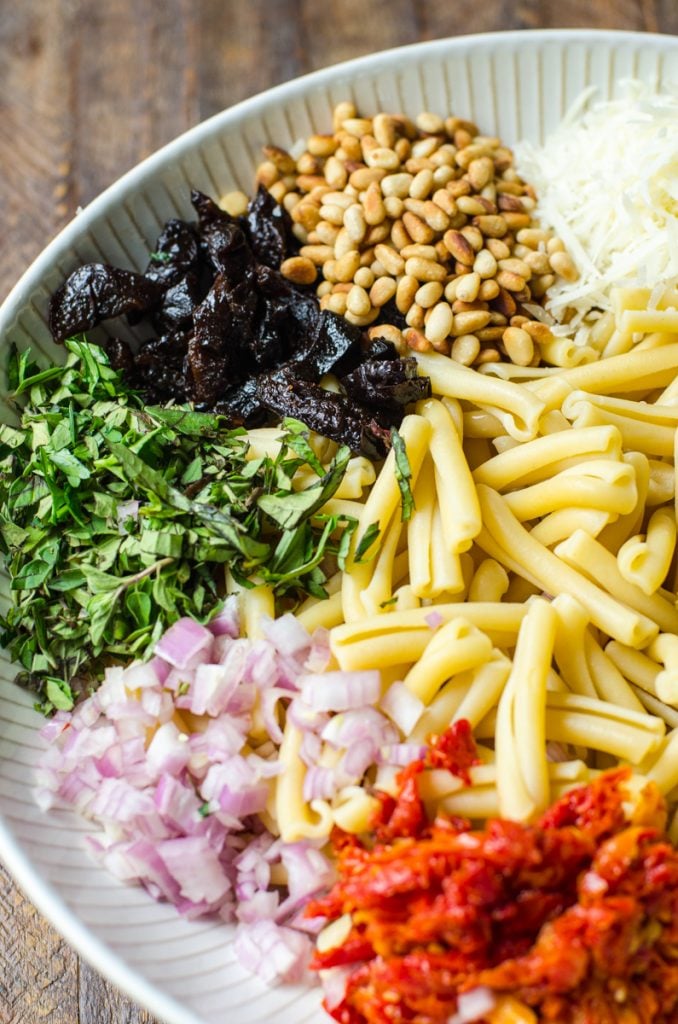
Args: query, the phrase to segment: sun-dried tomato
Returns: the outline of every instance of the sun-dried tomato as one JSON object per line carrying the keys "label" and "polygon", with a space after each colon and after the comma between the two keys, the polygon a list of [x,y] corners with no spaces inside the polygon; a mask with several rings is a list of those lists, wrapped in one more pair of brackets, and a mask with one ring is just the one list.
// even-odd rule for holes
{"label": "sun-dried tomato", "polygon": [[382,801],[381,838],[372,846],[355,838],[336,844],[339,879],[328,895],[310,905],[309,912],[333,918],[349,913],[354,926],[345,945],[314,955],[313,968],[354,963],[341,1004],[325,1008],[341,1024],[444,1024],[457,1010],[457,996],[480,985],[512,995],[535,1009],[542,1024],[675,1024],[678,1019],[678,851],[661,832],[662,799],[650,788],[640,798],[632,824],[626,815],[628,770],[611,771],[566,795],[534,826],[496,819],[475,832],[463,821],[422,823],[415,812],[408,836],[386,834],[417,805],[411,794],[421,770],[463,750],[448,737],[436,743],[432,755],[401,773],[400,795]]}

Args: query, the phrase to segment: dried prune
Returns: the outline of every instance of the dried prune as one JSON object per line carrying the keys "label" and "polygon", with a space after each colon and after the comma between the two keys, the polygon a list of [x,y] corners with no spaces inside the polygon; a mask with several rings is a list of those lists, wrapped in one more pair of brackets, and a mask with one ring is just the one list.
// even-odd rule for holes
{"label": "dried prune", "polygon": [[98,263],[86,264],[74,271],[52,297],[49,314],[49,326],[55,341],[62,342],[73,335],[89,330],[108,319],[131,313],[149,313],[160,303],[164,290],[162,285],[137,273]]}
{"label": "dried prune", "polygon": [[117,338],[109,338],[105,344],[105,350],[110,362],[112,368],[122,373],[128,381],[132,381],[135,375],[134,356],[129,346],[124,340]]}
{"label": "dried prune", "polygon": [[148,279],[161,283],[168,287],[175,285],[189,272],[196,272],[200,261],[200,253],[199,242],[194,228],[188,223],[178,219],[171,219],[167,223],[158,238],[145,274]]}
{"label": "dried prune", "polygon": [[257,391],[262,404],[281,417],[289,416],[300,420],[316,432],[348,446],[352,451],[382,457],[387,450],[390,435],[371,413],[339,394],[325,390],[315,383],[298,379],[295,368],[289,366],[259,377],[257,383]]}
{"label": "dried prune", "polygon": [[294,355],[294,361],[301,364],[305,377],[318,381],[324,374],[334,371],[341,373],[351,369],[359,363],[361,357],[362,335],[361,330],[336,314],[326,310],[320,316],[315,332],[315,336],[308,339],[307,348],[298,350]]}
{"label": "dried prune", "polygon": [[265,187],[259,186],[257,193],[250,203],[246,217],[247,228],[250,245],[258,261],[270,267],[277,269],[285,258],[297,248],[294,242],[289,215],[285,209],[277,203]]}
{"label": "dried prune", "polygon": [[186,400],[185,365],[190,335],[186,332],[177,331],[157,338],[150,339],[141,344],[134,361],[135,370],[142,388],[148,400],[162,403],[174,399],[179,402]]}
{"label": "dried prune", "polygon": [[241,426],[250,428],[262,425],[268,419],[268,411],[261,401],[257,389],[257,378],[251,377],[241,384],[228,388],[214,406],[214,411],[226,417],[231,427]]}
{"label": "dried prune", "polygon": [[394,413],[403,412],[405,406],[431,396],[430,379],[418,376],[416,360],[412,358],[387,361],[372,359],[363,363],[348,375],[342,378],[341,382],[349,397],[363,404]]}

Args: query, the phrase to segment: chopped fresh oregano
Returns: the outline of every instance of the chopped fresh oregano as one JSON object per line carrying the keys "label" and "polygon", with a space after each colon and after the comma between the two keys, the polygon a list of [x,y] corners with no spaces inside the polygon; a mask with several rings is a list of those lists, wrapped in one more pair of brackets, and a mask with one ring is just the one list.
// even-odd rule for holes
{"label": "chopped fresh oregano", "polygon": [[[42,370],[27,353],[11,353],[9,379],[21,427],[0,426],[0,547],[10,579],[12,604],[0,620],[0,640],[23,669],[23,681],[37,689],[47,709],[72,707],[75,689],[93,681],[109,661],[137,658],[182,614],[204,621],[220,605],[224,565],[240,581],[256,580],[271,585],[279,597],[325,596],[323,563],[343,564],[357,520],[319,512],[341,483],[351,453],[342,447],[325,467],[310,443],[308,429],[296,421],[287,421],[278,455],[249,459],[247,437],[243,430],[226,430],[218,416],[180,407],[148,408],[112,369],[103,350],[81,338],[68,340],[66,365]],[[295,477],[301,469],[305,488],[298,491]]]}
{"label": "chopped fresh oregano", "polygon": [[401,518],[404,523],[410,519],[415,506],[411,485],[412,474],[405,444],[396,428],[391,428],[391,435],[392,447],[395,459],[395,474],[401,494]]}

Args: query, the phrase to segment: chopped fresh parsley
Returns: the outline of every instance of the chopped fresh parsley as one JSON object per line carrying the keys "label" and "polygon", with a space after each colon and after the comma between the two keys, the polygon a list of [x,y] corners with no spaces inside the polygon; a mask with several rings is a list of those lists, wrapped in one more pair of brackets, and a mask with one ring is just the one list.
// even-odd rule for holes
{"label": "chopped fresh parsley", "polygon": [[[7,375],[20,426],[0,426],[0,547],[10,579],[11,603],[0,618],[1,641],[24,670],[23,681],[38,690],[46,709],[71,707],[74,697],[71,686],[101,674],[108,661],[139,658],[172,622],[185,614],[203,622],[220,606],[224,566],[246,586],[253,580],[273,586],[277,596],[293,602],[308,594],[325,597],[323,564],[329,555],[335,564],[343,565],[357,520],[343,515],[324,515],[319,511],[340,485],[351,453],[342,446],[327,467],[318,460],[304,425],[288,420],[278,456],[250,459],[245,431],[226,429],[218,416],[179,407],[147,407],[111,367],[103,350],[81,338],[68,340],[66,365],[41,370],[27,353],[12,352]],[[303,490],[295,490],[292,480],[300,468],[318,478]]]}

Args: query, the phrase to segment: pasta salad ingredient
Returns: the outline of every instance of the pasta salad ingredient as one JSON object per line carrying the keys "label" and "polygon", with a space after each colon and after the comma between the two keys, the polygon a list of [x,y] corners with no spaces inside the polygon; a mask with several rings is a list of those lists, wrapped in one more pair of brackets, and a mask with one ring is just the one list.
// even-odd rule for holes
{"label": "pasta salad ingredient", "polygon": [[323,562],[330,555],[341,558],[357,519],[340,511],[322,515],[319,510],[334,496],[351,467],[371,479],[372,469],[365,459],[352,460],[348,448],[328,451],[328,441],[311,448],[307,429],[294,420],[254,452],[252,435],[226,431],[220,417],[176,406],[169,408],[147,406],[122,381],[98,346],[71,339],[66,365],[40,370],[26,353],[12,357],[9,385],[18,401],[26,400],[19,427],[0,426],[0,534],[11,581],[12,604],[2,619],[2,640],[48,708],[69,708],[84,672],[93,679],[110,659],[129,660],[145,651],[175,619],[188,613],[202,620],[219,605],[223,588],[217,576],[227,565],[232,577],[242,579],[255,574],[279,594],[325,593]]}
{"label": "pasta salad ingredient", "polygon": [[[151,660],[107,668],[100,688],[71,712],[59,711],[41,730],[50,745],[38,769],[36,798],[44,810],[56,805],[73,807],[98,829],[88,840],[89,852],[120,880],[143,885],[155,898],[170,901],[186,916],[215,915],[238,924],[235,947],[244,964],[268,981],[299,980],[312,949],[308,934],[317,930],[299,915],[308,897],[330,885],[335,873],[323,850],[332,821],[364,830],[380,804],[365,792],[357,808],[356,788],[377,764],[396,766],[422,754],[426,747],[399,744],[397,728],[376,707],[382,693],[381,673],[329,671],[330,655],[326,630],[309,634],[292,615],[260,621],[258,639],[240,637],[239,599],[232,597],[206,627],[189,618],[177,620],[157,642]],[[462,727],[458,743],[442,745],[431,755],[434,762],[463,768],[475,754]],[[323,742],[333,756],[318,757]],[[295,785],[303,775],[303,794]]]}
{"label": "pasta salad ingredient", "polygon": [[575,313],[573,324],[589,323],[591,310],[612,310],[615,286],[663,287],[678,277],[678,191],[676,173],[678,150],[674,129],[678,112],[678,97],[674,94],[656,94],[638,83],[628,83],[623,97],[603,103],[594,103],[582,112],[573,113],[539,146],[523,140],[516,148],[517,165],[539,192],[539,218],[563,239],[582,276],[576,281],[558,278],[549,290],[546,306],[559,321],[567,308]]}
{"label": "pasta salad ingredient", "polygon": [[[303,406],[305,420],[327,437],[377,458],[383,456],[389,445],[390,427],[398,427],[406,404],[431,393],[412,365],[396,361],[396,350],[386,341],[367,342],[360,330],[332,312],[321,312],[314,296],[295,287],[275,269],[281,261],[287,268],[293,260],[288,216],[262,188],[239,219],[232,217],[201,192],[191,192],[198,224],[170,219],[161,233],[144,275],[101,264],[87,264],[75,270],[53,296],[50,308],[50,327],[58,342],[124,313],[135,322],[149,320],[156,334],[134,350],[120,337],[112,338],[105,345],[113,366],[122,373],[129,387],[140,390],[147,400],[163,403],[192,401],[198,409],[216,411],[231,426],[252,426],[295,414],[294,406]],[[316,385],[330,372],[341,377],[341,384],[332,392]]]}
{"label": "pasta salad ingredient", "polygon": [[[403,349],[442,352],[468,365],[501,358],[526,366],[544,357],[535,341],[551,338],[547,326],[526,313],[522,303],[542,303],[547,289],[560,277],[572,281],[578,274],[561,241],[534,220],[535,191],[514,169],[512,152],[496,138],[481,135],[477,126],[458,117],[443,118],[426,111],[412,119],[382,112],[363,118],[351,102],[342,102],[334,109],[334,133],[311,136],[296,157],[273,145],[264,147],[265,160],[257,170],[257,179],[290,214],[304,264],[304,280],[313,281],[316,266],[322,278],[315,288],[322,309],[335,311],[360,327],[384,323]],[[282,273],[297,282],[302,268],[296,259],[282,264]]]}
{"label": "pasta salad ingredient", "polygon": [[[584,1020],[616,1024],[628,1019],[657,1024],[670,1024],[678,1010],[678,976],[674,965],[678,906],[678,853],[662,832],[667,818],[657,793],[650,787],[634,798],[627,789],[629,771],[605,772],[586,786],[571,790],[533,826],[492,819],[483,830],[473,832],[462,818],[441,819],[421,826],[421,816],[401,817],[398,832],[371,843],[343,835],[334,842],[340,877],[328,895],[311,901],[306,913],[330,922],[320,935],[312,966],[334,982],[340,969],[339,994],[332,988],[323,1005],[334,1019],[343,1023],[424,1020],[433,1024],[482,1019],[492,1024],[508,1021],[574,1023]],[[399,802],[410,792],[413,775],[424,767],[422,762],[399,776]]]}

